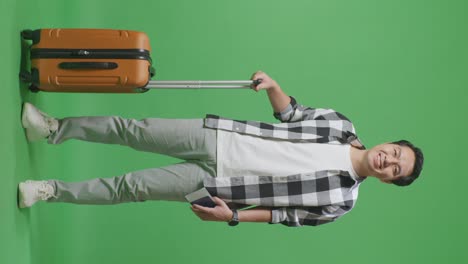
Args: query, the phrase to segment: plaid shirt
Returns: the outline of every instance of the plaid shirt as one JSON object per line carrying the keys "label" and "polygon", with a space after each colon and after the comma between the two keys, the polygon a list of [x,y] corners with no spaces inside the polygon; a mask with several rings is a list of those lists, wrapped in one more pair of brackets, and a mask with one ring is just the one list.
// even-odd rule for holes
{"label": "plaid shirt", "polygon": [[[331,222],[348,212],[353,208],[358,196],[358,186],[365,178],[354,179],[348,171],[336,170],[325,170],[293,175],[277,176],[215,177],[206,177],[203,184],[210,194],[219,197],[228,202],[239,204],[254,205],[272,208],[272,223],[281,223],[288,226],[317,225]],[[251,121],[242,121],[227,119],[212,115],[208,115],[205,119],[205,127],[230,131],[262,137],[287,140],[297,142],[330,143],[349,144],[362,149],[364,147],[357,138],[353,125],[345,116],[333,110],[305,107],[296,103],[295,99],[291,96],[291,103],[281,113],[277,113],[273,115],[283,123],[273,124]]]}

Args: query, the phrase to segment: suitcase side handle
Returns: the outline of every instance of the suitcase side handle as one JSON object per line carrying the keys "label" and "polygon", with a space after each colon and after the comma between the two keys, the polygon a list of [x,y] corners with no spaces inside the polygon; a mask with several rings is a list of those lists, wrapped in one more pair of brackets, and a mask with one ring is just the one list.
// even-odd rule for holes
{"label": "suitcase side handle", "polygon": [[59,64],[59,68],[64,69],[85,69],[83,70],[90,69],[114,69],[118,68],[118,64],[113,62],[63,62]]}

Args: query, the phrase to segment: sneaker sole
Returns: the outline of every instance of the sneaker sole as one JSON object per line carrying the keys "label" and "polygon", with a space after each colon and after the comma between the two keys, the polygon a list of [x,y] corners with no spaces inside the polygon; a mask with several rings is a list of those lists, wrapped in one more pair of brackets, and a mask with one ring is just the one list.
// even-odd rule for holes
{"label": "sneaker sole", "polygon": [[19,208],[25,208],[30,207],[25,204],[24,203],[24,197],[23,193],[24,189],[24,183],[20,183],[18,189],[18,202]]}
{"label": "sneaker sole", "polygon": [[31,106],[29,103],[25,103],[23,104],[22,115],[22,124],[23,128],[29,128],[30,124],[28,118],[27,119],[28,114],[26,113],[30,112]]}

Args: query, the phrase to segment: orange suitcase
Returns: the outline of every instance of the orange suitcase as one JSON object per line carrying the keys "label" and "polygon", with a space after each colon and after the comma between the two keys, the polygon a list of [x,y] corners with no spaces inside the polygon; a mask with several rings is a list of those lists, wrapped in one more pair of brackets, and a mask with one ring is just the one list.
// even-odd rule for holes
{"label": "orange suitcase", "polygon": [[35,91],[62,92],[124,93],[135,93],[147,91],[146,86],[154,73],[150,54],[151,50],[148,36],[141,32],[126,30],[96,29],[41,29],[37,30],[24,30],[21,34],[23,38],[33,42],[30,53],[31,57],[31,71],[21,71],[20,76],[23,81],[31,83],[30,90]]}
{"label": "orange suitcase", "polygon": [[153,81],[149,79],[155,74],[150,55],[151,49],[147,35],[141,32],[126,30],[96,29],[41,29],[37,30],[25,30],[20,33],[25,40],[32,40],[31,53],[31,71],[22,71],[19,78],[24,82],[31,83],[30,90],[34,92],[42,91],[55,92],[120,93],[139,93],[158,88],[183,89],[214,88],[226,89],[249,88],[253,85],[258,85],[262,80],[196,81]]}

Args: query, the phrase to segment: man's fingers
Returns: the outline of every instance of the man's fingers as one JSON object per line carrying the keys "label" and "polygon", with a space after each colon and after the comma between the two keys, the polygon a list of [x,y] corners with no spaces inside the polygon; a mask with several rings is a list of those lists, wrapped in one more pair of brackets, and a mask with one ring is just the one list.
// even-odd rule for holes
{"label": "man's fingers", "polygon": [[257,72],[253,73],[255,74],[252,74],[250,79],[253,80],[254,80],[256,75],[257,75]]}
{"label": "man's fingers", "polygon": [[196,204],[192,206],[193,210],[198,211],[196,212],[210,213],[212,209],[212,208],[200,206],[201,205],[198,205]]}
{"label": "man's fingers", "polygon": [[[258,71],[256,72],[252,75],[250,79],[256,81],[254,80],[262,79],[265,74],[261,71]],[[259,90],[263,88],[263,86],[253,84],[252,83],[251,88],[254,90],[258,92]]]}
{"label": "man's fingers", "polygon": [[221,199],[215,196],[213,197],[212,197],[214,201],[216,204],[216,205],[220,206],[224,206],[225,204],[225,202]]}
{"label": "man's fingers", "polygon": [[198,217],[202,220],[206,220],[208,216],[208,215],[202,212],[197,211],[193,211],[196,216],[197,214],[197,218]]}
{"label": "man's fingers", "polygon": [[194,214],[198,215],[196,216],[198,217],[202,220],[204,220],[208,219],[209,215],[209,214],[206,213],[201,210],[196,208],[193,205],[191,208]]}
{"label": "man's fingers", "polygon": [[[264,85],[262,83],[255,85],[254,82],[251,86],[252,89],[258,92],[259,90],[263,89]],[[251,79],[255,81],[255,80],[262,79],[260,78],[253,78],[255,79]]]}
{"label": "man's fingers", "polygon": [[258,79],[258,76],[264,73],[262,71],[258,71],[256,72],[251,76],[251,80]]}
{"label": "man's fingers", "polygon": [[259,90],[266,88],[265,86],[267,86],[263,83],[261,83],[255,87]]}
{"label": "man's fingers", "polygon": [[195,207],[192,206],[191,208],[194,214],[202,220],[204,221],[211,220],[213,216],[211,214],[207,213],[195,208]]}

